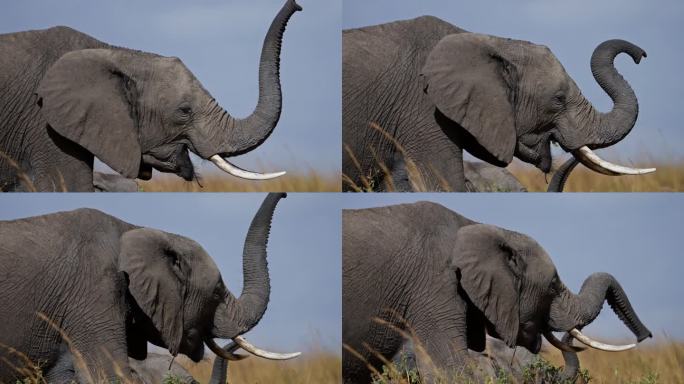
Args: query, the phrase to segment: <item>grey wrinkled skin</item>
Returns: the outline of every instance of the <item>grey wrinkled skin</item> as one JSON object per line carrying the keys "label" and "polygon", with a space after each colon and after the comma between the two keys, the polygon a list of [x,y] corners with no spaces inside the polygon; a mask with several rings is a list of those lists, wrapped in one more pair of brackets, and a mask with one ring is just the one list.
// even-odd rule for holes
{"label": "grey wrinkled skin", "polygon": [[[131,373],[130,376],[139,382],[145,384],[157,384],[162,383],[164,378],[171,375],[184,384],[199,384],[185,368],[173,360],[173,356],[164,354],[149,352],[145,360],[138,360],[131,358],[128,360]],[[73,356],[68,348],[64,348],[60,356],[57,363],[45,378],[46,382],[52,384],[67,384],[76,382],[76,372],[74,366]]]}
{"label": "grey wrinkled skin", "polygon": [[[244,285],[242,293],[237,298],[227,289],[213,260],[197,242],[183,236],[133,225],[93,209],[84,209],[0,222],[0,346],[0,360],[0,382],[13,382],[27,376],[12,368],[26,368],[27,363],[23,356],[41,368],[45,376],[57,383],[72,380],[82,382],[118,380],[117,366],[125,378],[132,380],[128,359],[146,359],[148,342],[168,350],[171,355],[183,354],[198,362],[204,355],[205,341],[215,338],[229,339],[245,333],[257,324],[265,312],[270,293],[270,282],[266,259],[266,247],[273,213],[278,202],[286,194],[272,193],[267,196],[253,219],[246,237],[243,254]],[[75,366],[65,352],[70,352],[77,360]]]}
{"label": "grey wrinkled skin", "polygon": [[[478,368],[475,374],[484,380],[487,378],[497,377],[502,371],[511,377],[523,383],[523,375],[525,367],[527,367],[534,361],[535,355],[523,348],[512,349],[500,340],[491,337],[487,337],[486,342],[486,349],[482,352],[468,351],[469,356],[474,362],[474,366]],[[406,368],[410,370],[416,370],[417,368],[415,351],[411,342],[407,340],[392,361],[395,364],[406,364]]]}
{"label": "grey wrinkled skin", "polygon": [[[614,67],[613,58],[620,53],[628,53],[637,64],[646,54],[642,49],[624,40],[609,40],[599,45],[592,55],[591,66],[595,79],[613,100],[614,108],[608,113],[598,112],[585,97],[557,59],[547,47],[529,42],[468,32],[431,15],[411,19],[343,31],[343,173],[348,178],[343,185],[345,192],[371,185],[377,191],[387,190],[391,180],[396,191],[409,191],[413,188],[407,177],[420,178],[428,191],[467,191],[463,160],[463,149],[484,161],[499,167],[507,166],[514,156],[548,173],[552,162],[550,144],[555,141],[564,150],[570,152],[585,145],[593,149],[613,145],[626,136],[634,125],[638,114],[638,105],[635,93]],[[409,159],[417,168],[418,175],[410,175]]]}
{"label": "grey wrinkled skin", "polygon": [[98,172],[93,172],[93,184],[95,192],[138,192],[139,187],[135,180],[125,178],[116,174],[110,174]]}
{"label": "grey wrinkled skin", "polygon": [[494,166],[488,163],[464,161],[464,169],[466,186],[466,190],[470,192],[527,192],[527,190],[507,169]]}
{"label": "grey wrinkled skin", "polygon": [[213,156],[232,157],[251,151],[264,142],[272,132],[280,117],[282,102],[279,72],[280,53],[283,35],[289,18],[301,8],[294,0],[287,0],[273,20],[264,40],[259,67],[259,100],[253,113],[245,118],[235,118],[222,108],[180,59],[110,45],[66,26],[0,35],[0,179],[0,191],[93,191],[93,164],[95,156],[126,179],[150,179],[153,169],[176,174],[189,182],[197,177],[189,155],[189,150],[205,160]]}
{"label": "grey wrinkled skin", "polygon": [[606,301],[639,341],[651,336],[650,331],[642,324],[617,280],[607,273],[594,273],[587,278],[578,294],[572,293],[562,282],[549,256],[535,240],[525,235],[490,225],[477,223],[435,203],[420,202],[416,203],[358,210],[344,210],[343,216],[343,375],[345,383],[370,383],[370,365],[381,371],[383,361],[392,359],[405,341],[402,332],[408,331],[424,349],[425,354],[418,354],[417,362],[421,376],[429,383],[435,379],[434,368],[449,375],[456,373],[475,374],[467,371],[473,360],[468,351],[483,352],[486,346],[485,335],[502,340],[509,347],[519,346],[537,354],[541,347],[541,336],[546,331],[564,332],[575,328],[580,329],[593,321]]}
{"label": "grey wrinkled skin", "polygon": [[[171,355],[158,353],[148,353],[144,360],[137,360],[129,357],[129,364],[131,372],[131,376],[140,382],[146,384],[157,384],[162,383],[165,378],[172,377],[184,384],[199,384],[199,382],[181,365]],[[75,381],[75,373],[73,356],[67,348],[63,348],[55,368],[50,372],[50,376],[45,376],[46,382],[58,384],[60,382],[67,384]],[[216,356],[213,363],[212,372],[209,384],[225,384],[227,377],[227,370],[228,362],[223,358]]]}
{"label": "grey wrinkled skin", "polygon": [[148,353],[147,359],[143,360],[128,359],[131,369],[140,381],[146,384],[153,384],[162,383],[166,377],[172,376],[177,380],[184,384],[200,384],[190,374],[186,369],[176,362],[172,362],[173,356],[154,353]]}

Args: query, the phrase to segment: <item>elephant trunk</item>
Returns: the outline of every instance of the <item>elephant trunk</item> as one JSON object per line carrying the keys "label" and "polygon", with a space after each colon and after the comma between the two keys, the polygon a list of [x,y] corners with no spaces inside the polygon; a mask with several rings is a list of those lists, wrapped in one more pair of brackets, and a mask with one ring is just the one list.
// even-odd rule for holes
{"label": "elephant trunk", "polygon": [[257,324],[265,312],[270,294],[270,282],[266,256],[266,251],[272,218],[276,205],[280,199],[286,197],[286,193],[269,193],[252,221],[244,244],[243,255],[243,272],[244,280],[242,293],[238,299],[229,294],[225,302],[221,303],[217,309],[214,319],[213,336],[221,338],[233,338],[246,332]]}
{"label": "elephant trunk", "polygon": [[650,331],[643,325],[631,305],[627,296],[621,286],[612,275],[605,273],[596,273],[589,276],[583,284],[579,294],[575,295],[563,286],[560,293],[553,301],[551,305],[549,323],[550,328],[557,331],[571,331],[576,328],[580,329],[592,322],[598,315],[605,299],[620,319],[635,335],[639,341],[652,336]]}
{"label": "elephant trunk", "polygon": [[611,98],[614,104],[611,112],[605,113],[597,111],[585,97],[578,91],[575,103],[575,122],[578,133],[562,135],[561,144],[572,151],[573,156],[583,164],[594,171],[608,175],[638,175],[654,172],[655,168],[634,168],[613,164],[600,158],[591,149],[607,147],[619,142],[628,134],[634,126],[638,115],[638,101],[632,88],[623,77],[619,74],[614,65],[614,59],[620,53],[628,53],[637,65],[647,53],[637,46],[629,42],[615,39],[603,42],[594,51],[591,58],[591,70],[597,82]]}
{"label": "elephant trunk", "polygon": [[642,58],[647,56],[645,51],[637,46],[627,41],[615,39],[602,42],[594,51],[591,58],[591,70],[597,82],[613,101],[614,105],[611,111],[607,113],[601,113],[592,108],[593,115],[591,121],[598,121],[598,126],[586,126],[578,127],[586,133],[588,140],[585,144],[592,148],[600,148],[612,145],[623,139],[631,130],[634,126],[638,116],[638,100],[633,90],[626,80],[619,74],[614,65],[614,60],[617,55],[624,52],[631,56],[637,65]]}
{"label": "elephant trunk", "polygon": [[293,14],[303,9],[293,0],[287,0],[271,24],[263,43],[259,67],[259,96],[257,105],[251,115],[243,119],[229,119],[225,125],[228,137],[219,152],[229,156],[239,155],[252,150],[264,142],[272,132],[280,117],[282,101],[279,69],[282,38],[288,21]]}

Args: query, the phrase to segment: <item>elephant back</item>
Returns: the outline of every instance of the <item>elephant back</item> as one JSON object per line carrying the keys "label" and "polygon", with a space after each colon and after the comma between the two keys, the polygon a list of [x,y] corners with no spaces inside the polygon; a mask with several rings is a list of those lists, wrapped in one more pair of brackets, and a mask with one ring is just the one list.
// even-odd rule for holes
{"label": "elephant back", "polygon": [[413,19],[405,20],[359,28],[343,30],[343,87],[354,88],[354,80],[363,81],[362,79],[375,79],[388,69],[388,65],[393,65],[409,59],[416,61],[422,65],[432,47],[443,37],[449,34],[465,32],[464,30],[433,16],[424,16]]}

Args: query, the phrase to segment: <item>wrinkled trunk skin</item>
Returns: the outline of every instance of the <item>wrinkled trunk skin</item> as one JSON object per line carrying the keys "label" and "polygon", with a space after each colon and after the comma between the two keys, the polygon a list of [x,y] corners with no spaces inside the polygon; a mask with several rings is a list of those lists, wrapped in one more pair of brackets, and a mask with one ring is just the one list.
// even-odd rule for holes
{"label": "wrinkled trunk skin", "polygon": [[259,97],[257,105],[251,115],[243,119],[228,118],[223,126],[228,136],[226,143],[218,152],[222,154],[233,156],[245,153],[257,147],[267,139],[275,127],[280,117],[282,100],[279,72],[280,57],[282,38],[288,21],[293,14],[303,9],[293,0],[288,0],[273,21],[268,31],[263,44],[259,67]]}
{"label": "wrinkled trunk skin", "polygon": [[265,312],[269,298],[270,290],[270,282],[266,257],[266,250],[273,213],[277,204],[280,199],[286,197],[286,193],[269,193],[254,217],[251,224],[245,241],[243,253],[243,270],[244,282],[241,296],[237,299],[229,293],[225,302],[218,306],[214,319],[213,337],[228,339],[244,333],[256,325]]}
{"label": "wrinkled trunk skin", "polygon": [[632,331],[639,341],[652,336],[650,331],[643,325],[631,305],[627,296],[621,286],[612,275],[605,273],[594,273],[587,278],[583,284],[579,294],[575,295],[563,286],[561,292],[551,304],[549,326],[555,331],[568,331],[574,328],[580,329],[592,322],[598,315],[605,299],[621,321]]}
{"label": "wrinkled trunk skin", "polygon": [[209,384],[225,384],[227,377],[228,361],[218,356],[216,356],[213,363],[211,376],[210,377]]}
{"label": "wrinkled trunk skin", "polygon": [[575,157],[571,157],[558,168],[555,172],[550,183],[547,188],[547,192],[563,192],[564,187],[570,175],[570,174],[579,163],[579,162]]}
{"label": "wrinkled trunk skin", "polygon": [[[561,374],[561,380],[566,380],[563,382],[570,382],[574,383],[579,373],[580,365],[579,359],[576,352],[562,351],[562,355],[564,360],[564,368]],[[568,332],[562,337],[562,342],[566,344],[570,344],[573,340],[572,336]]]}
{"label": "wrinkled trunk skin", "polygon": [[638,113],[638,101],[632,88],[623,77],[619,74],[614,65],[614,60],[617,55],[624,52],[631,56],[635,63],[639,63],[642,57],[646,57],[646,52],[632,43],[622,40],[609,40],[600,44],[594,51],[591,58],[591,69],[595,79],[601,87],[611,98],[614,104],[612,110],[607,113],[598,112],[580,93],[576,113],[576,119],[578,135],[572,138],[571,142],[561,143],[571,151],[585,145],[593,149],[610,146],[622,140],[632,129],[637,119]]}

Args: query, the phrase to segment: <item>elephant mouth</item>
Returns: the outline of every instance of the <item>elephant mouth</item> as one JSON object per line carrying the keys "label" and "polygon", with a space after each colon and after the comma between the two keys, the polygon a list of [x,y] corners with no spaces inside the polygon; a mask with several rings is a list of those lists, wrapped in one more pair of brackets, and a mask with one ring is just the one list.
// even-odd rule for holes
{"label": "elephant mouth", "polygon": [[542,342],[541,335],[537,327],[534,323],[524,323],[520,325],[519,332],[517,337],[516,344],[525,348],[532,353],[537,354],[541,350]]}
{"label": "elephant mouth", "polygon": [[551,145],[551,141],[555,142],[551,133],[546,133],[541,135],[533,134],[522,136],[517,142],[515,152],[515,156],[521,160],[533,165],[545,173],[550,172],[552,164]]}
{"label": "elephant mouth", "polygon": [[151,167],[161,172],[168,173],[173,173],[181,177],[188,182],[194,180],[197,176],[189,156],[189,151],[185,144],[164,146],[150,150],[142,156],[142,161],[148,170]]}

